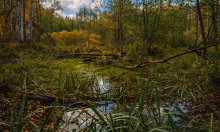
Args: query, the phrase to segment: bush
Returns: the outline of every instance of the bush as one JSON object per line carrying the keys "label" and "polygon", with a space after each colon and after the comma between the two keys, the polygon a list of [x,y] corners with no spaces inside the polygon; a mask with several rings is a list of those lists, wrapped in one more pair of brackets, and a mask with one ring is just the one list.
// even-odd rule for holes
{"label": "bush", "polygon": [[141,63],[139,62],[145,58],[143,57],[147,55],[147,48],[143,46],[145,45],[139,42],[136,42],[136,43],[129,45],[126,50],[127,52],[127,61],[131,63]]}
{"label": "bush", "polygon": [[211,83],[214,83],[219,84],[220,82],[220,67],[217,65],[213,65],[209,71],[209,79]]}
{"label": "bush", "polygon": [[220,60],[220,51],[215,51],[211,53],[210,52],[210,57],[215,60]]}
{"label": "bush", "polygon": [[147,53],[151,56],[157,58],[163,58],[165,56],[164,49],[161,47],[157,46],[153,46],[151,50],[151,53]]}
{"label": "bush", "polygon": [[94,33],[89,35],[89,33],[85,31],[81,30],[74,30],[70,32],[63,30],[65,31],[55,32],[51,34],[52,38],[54,38],[57,43],[60,44],[70,45],[83,44],[87,44],[85,43],[89,42],[89,44],[100,44],[100,39],[102,38],[98,35]]}
{"label": "bush", "polygon": [[101,38],[101,36],[94,33],[92,34],[90,34],[89,37],[89,44],[100,44]]}
{"label": "bush", "polygon": [[8,52],[4,53],[6,52],[0,53],[0,62],[15,62],[18,58],[19,60],[19,56],[17,52],[15,51],[10,51]]}
{"label": "bush", "polygon": [[53,49],[55,53],[62,53],[60,54],[65,53],[63,54],[68,53],[75,52],[75,46],[68,46],[61,44],[57,45],[53,48]]}

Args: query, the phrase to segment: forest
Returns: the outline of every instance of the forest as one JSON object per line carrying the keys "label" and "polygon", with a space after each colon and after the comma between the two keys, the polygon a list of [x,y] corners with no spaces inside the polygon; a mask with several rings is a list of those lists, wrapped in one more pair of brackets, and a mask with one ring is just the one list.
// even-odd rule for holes
{"label": "forest", "polygon": [[[0,0],[0,131],[5,132],[54,132],[85,132],[89,131],[132,132],[192,132],[220,132],[220,126],[220,8],[220,0],[80,0]],[[71,6],[75,10],[70,10]]]}

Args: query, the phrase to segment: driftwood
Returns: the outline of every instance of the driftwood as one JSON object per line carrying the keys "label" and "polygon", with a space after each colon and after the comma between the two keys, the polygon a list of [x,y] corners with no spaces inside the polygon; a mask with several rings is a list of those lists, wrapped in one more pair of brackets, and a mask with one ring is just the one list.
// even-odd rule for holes
{"label": "driftwood", "polygon": [[[81,101],[78,100],[80,99],[62,99],[51,96],[44,95],[32,93],[22,93],[20,96],[21,99],[25,94],[28,101],[29,100],[33,100],[40,101],[44,103],[52,103],[56,101],[60,103],[60,105],[67,106],[67,105],[76,106],[87,106],[87,104],[85,102]],[[106,104],[105,102],[103,103],[102,101],[107,99],[103,97],[98,98],[100,97],[90,97],[85,96],[85,97],[82,98],[84,99],[93,101],[97,101],[93,104],[98,105],[102,105]],[[99,101],[101,102],[96,102]]]}
{"label": "driftwood", "polygon": [[196,52],[200,50],[212,47],[219,45],[219,43],[217,44],[213,44],[202,47],[201,48],[197,48],[183,52],[169,57],[162,60],[154,61],[149,61],[144,63],[138,64],[134,66],[127,66],[122,68],[124,68],[130,70],[132,70],[138,68],[143,68],[150,65],[161,63],[165,63],[171,60],[176,58],[187,54]]}
{"label": "driftwood", "polygon": [[101,54],[87,53],[74,53],[70,54],[63,54],[56,56],[59,58],[95,58],[104,56],[107,57],[112,57],[113,59],[117,59],[121,56],[118,54]]}

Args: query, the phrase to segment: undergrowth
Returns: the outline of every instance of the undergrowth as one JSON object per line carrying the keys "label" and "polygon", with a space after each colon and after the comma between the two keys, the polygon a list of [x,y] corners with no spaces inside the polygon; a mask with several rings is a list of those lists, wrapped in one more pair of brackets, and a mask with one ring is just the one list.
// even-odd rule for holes
{"label": "undergrowth", "polygon": [[[19,92],[31,92],[53,96],[60,98],[69,98],[78,97],[79,100],[84,102],[94,111],[95,115],[90,115],[85,111],[80,114],[86,113],[88,117],[94,119],[85,130],[90,131],[219,131],[219,115],[218,96],[218,92],[220,73],[219,60],[213,61],[216,56],[218,59],[218,53],[210,53],[210,59],[206,60],[195,54],[190,54],[171,61],[168,63],[152,65],[142,69],[138,69],[134,71],[129,71],[113,66],[120,62],[107,65],[96,65],[93,63],[84,64],[81,59],[56,59],[53,55],[54,51],[48,46],[35,44],[27,47],[20,47],[15,45],[0,49],[0,56],[1,60],[0,67],[0,82],[1,94],[4,93],[12,98]],[[57,116],[53,114],[61,112],[70,106],[63,107],[56,103],[45,107],[48,108],[41,123],[24,118],[29,114],[27,110],[27,100],[26,95],[23,95],[18,109],[10,109],[10,116],[8,116],[6,122],[0,119],[0,125],[5,127],[12,131],[22,131],[29,129],[37,131],[44,131],[48,130],[53,131],[59,129],[59,123],[51,127],[51,120]],[[108,97],[115,101],[116,105],[112,113],[101,114],[92,103],[95,103],[82,98],[86,96],[95,97],[101,97],[94,93],[92,88],[95,80],[94,74],[107,77],[110,81],[112,85]],[[175,102],[181,103],[186,102],[192,103],[188,111],[190,112],[185,112],[177,106],[173,107],[175,110],[166,107]],[[172,53],[163,53],[165,56]],[[177,118],[181,121],[176,122],[175,118]],[[128,61],[134,58],[127,58]],[[133,57],[129,55],[125,57]],[[102,96],[106,96],[105,92]]]}

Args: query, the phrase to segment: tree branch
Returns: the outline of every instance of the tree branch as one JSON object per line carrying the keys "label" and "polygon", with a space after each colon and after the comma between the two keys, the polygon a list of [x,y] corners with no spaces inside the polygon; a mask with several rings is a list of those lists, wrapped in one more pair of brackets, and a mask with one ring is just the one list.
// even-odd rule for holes
{"label": "tree branch", "polygon": [[150,61],[143,63],[133,66],[127,66],[123,68],[125,68],[130,70],[138,68],[142,68],[150,65],[161,63],[165,63],[171,60],[176,58],[187,54],[196,52],[196,51],[208,48],[219,45],[219,43],[217,44],[213,44],[198,48],[197,48],[183,52],[169,57],[162,60],[154,61]]}

